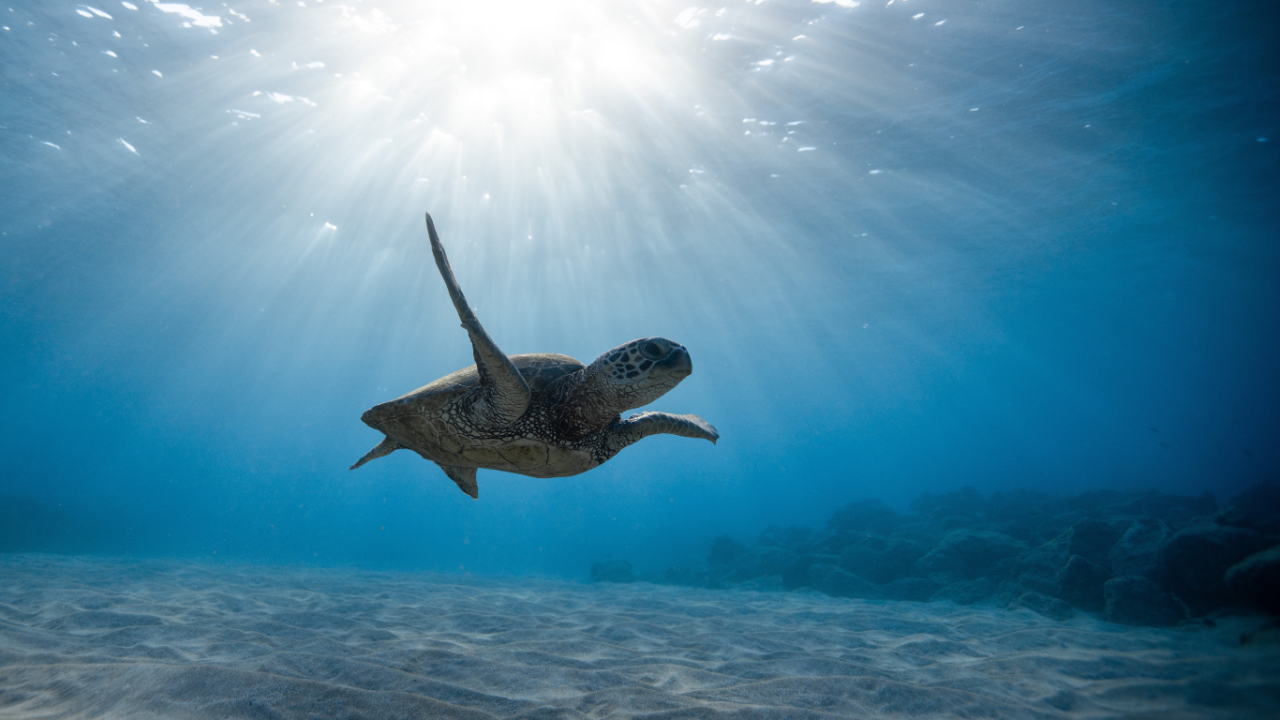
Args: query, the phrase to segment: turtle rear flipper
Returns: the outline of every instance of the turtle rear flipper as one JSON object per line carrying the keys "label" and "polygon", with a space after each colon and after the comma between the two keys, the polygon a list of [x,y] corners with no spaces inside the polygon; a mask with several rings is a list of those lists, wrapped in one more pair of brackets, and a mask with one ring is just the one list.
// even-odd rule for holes
{"label": "turtle rear flipper", "polygon": [[452,271],[430,214],[426,212],[426,223],[435,261],[463,326],[467,330],[471,340],[482,392],[480,400],[471,407],[474,422],[481,426],[507,426],[520,418],[529,406],[532,391],[508,356],[501,351],[485,330],[464,296]]}
{"label": "turtle rear flipper", "polygon": [[450,479],[454,481],[463,492],[474,499],[478,499],[477,468],[439,464],[441,468]]}
{"label": "turtle rear flipper", "polygon": [[348,470],[352,470],[356,469],[369,461],[383,457],[399,449],[404,447],[388,437],[384,437],[382,441],[367,453]]}

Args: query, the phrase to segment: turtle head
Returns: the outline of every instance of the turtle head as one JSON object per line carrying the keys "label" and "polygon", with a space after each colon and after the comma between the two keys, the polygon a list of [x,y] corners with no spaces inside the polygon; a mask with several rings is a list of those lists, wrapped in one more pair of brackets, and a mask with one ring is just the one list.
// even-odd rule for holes
{"label": "turtle head", "polygon": [[631,341],[608,351],[595,360],[585,371],[595,391],[607,397],[617,412],[637,408],[654,401],[672,389],[693,372],[691,358],[686,348],[676,342],[660,337],[650,337]]}

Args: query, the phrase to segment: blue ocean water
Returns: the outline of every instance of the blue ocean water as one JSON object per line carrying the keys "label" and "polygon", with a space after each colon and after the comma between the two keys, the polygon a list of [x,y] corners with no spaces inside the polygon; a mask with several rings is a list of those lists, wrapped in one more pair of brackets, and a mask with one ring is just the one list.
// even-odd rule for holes
{"label": "blue ocean water", "polygon": [[[847,501],[877,497],[900,509],[923,491],[1035,489],[1059,493],[1144,487],[1225,498],[1279,470],[1276,355],[1280,328],[1277,64],[1264,3],[770,0],[693,7],[682,2],[275,2],[135,3],[12,2],[0,18],[0,502],[10,506],[2,549],[582,577],[590,563],[613,554],[649,571],[705,555],[714,535],[752,537],[768,524],[818,525]],[[464,291],[504,352],[562,352],[586,361],[629,339],[661,334],[689,347],[695,373],[648,409],[700,414],[720,430],[719,444],[653,436],[585,475],[547,481],[481,470],[479,501],[464,496],[436,467],[404,451],[349,473],[346,469],[381,438],[358,419],[363,411],[473,362],[431,257],[421,215],[432,212]]]}

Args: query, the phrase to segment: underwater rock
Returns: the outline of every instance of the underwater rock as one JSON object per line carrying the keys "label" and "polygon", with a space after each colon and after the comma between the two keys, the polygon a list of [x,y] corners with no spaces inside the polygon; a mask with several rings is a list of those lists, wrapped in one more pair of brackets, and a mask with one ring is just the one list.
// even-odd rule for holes
{"label": "underwater rock", "polygon": [[1013,521],[1002,523],[991,528],[1025,542],[1031,547],[1037,547],[1057,537],[1069,528],[1070,522],[1058,517],[1030,516]]}
{"label": "underwater rock", "polygon": [[1071,536],[1067,530],[1053,539],[1018,556],[1014,562],[1013,575],[1021,588],[1049,596],[1055,596],[1058,590],[1058,575],[1071,556],[1070,547]]}
{"label": "underwater rock", "polygon": [[1249,489],[1220,510],[1211,495],[1177,496],[1151,491],[1096,490],[1071,497],[1032,491],[995,492],[988,501],[972,488],[941,494],[922,494],[913,504],[912,514],[901,514],[873,499],[842,505],[818,531],[792,526],[770,526],[761,533],[756,544],[749,547],[723,536],[714,540],[704,568],[668,568],[664,582],[696,586],[797,590],[808,587],[831,595],[899,600],[949,600],[963,605],[981,601],[1040,608],[1037,612],[1061,615],[1059,604],[1075,610],[1098,613],[1126,624],[1166,625],[1209,612],[1250,595],[1254,575],[1237,570],[1230,585],[1222,578],[1227,569],[1253,554],[1280,542],[1280,536],[1259,530],[1271,527],[1276,484],[1262,484]]}
{"label": "underwater rock", "polygon": [[892,578],[879,579],[879,569],[882,564],[882,559],[888,546],[888,541],[879,537],[864,537],[859,542],[845,548],[839,557],[838,566],[845,570],[882,584]]}
{"label": "underwater rock", "polygon": [[1274,620],[1266,624],[1241,634],[1240,641],[1241,646],[1280,646],[1280,620]]}
{"label": "underwater rock", "polygon": [[912,502],[910,506],[913,511],[936,520],[946,517],[959,515],[966,516],[976,516],[982,514],[986,507],[986,501],[977,490],[970,486],[965,486],[958,491],[937,495],[926,492]]}
{"label": "underwater rock", "polygon": [[1058,573],[1056,584],[1056,596],[1075,607],[1092,612],[1102,611],[1105,604],[1103,590],[1105,584],[1113,575],[1107,567],[1096,564],[1077,554],[1072,556]]}
{"label": "underwater rock", "polygon": [[630,583],[635,581],[631,563],[625,560],[617,559],[606,559],[606,560],[592,564],[590,571],[591,581],[596,582]]}
{"label": "underwater rock", "polygon": [[1067,603],[1062,600],[1044,595],[1036,592],[1029,592],[1017,597],[1008,603],[1007,609],[1014,610],[1025,608],[1033,611],[1043,616],[1060,621],[1064,621],[1071,618],[1074,614],[1073,608]]}
{"label": "underwater rock", "polygon": [[757,541],[758,545],[764,547],[779,547],[793,550],[806,541],[813,532],[810,528],[805,527],[791,526],[782,527],[778,526],[769,526],[762,531]]}
{"label": "underwater rock", "polygon": [[1068,531],[1068,550],[1071,555],[1079,556],[1092,563],[1099,565],[1109,565],[1109,552],[1123,534],[1106,522],[1090,517],[1074,524]]}
{"label": "underwater rock", "polygon": [[780,592],[788,589],[782,583],[779,575],[768,575],[754,578],[750,580],[733,585],[736,590],[743,590],[761,592]]}
{"label": "underwater rock", "polygon": [[740,557],[748,552],[748,548],[727,536],[718,536],[712,540],[712,546],[707,559],[708,564],[713,566],[724,565],[731,565]]}
{"label": "underwater rock", "polygon": [[731,570],[725,579],[731,582],[741,582],[759,577],[773,575],[779,575],[798,558],[790,551],[775,547],[757,547],[750,549],[736,558],[731,566]]}
{"label": "underwater rock", "polygon": [[867,536],[859,543],[845,549],[839,558],[838,565],[843,569],[880,584],[888,583],[909,574],[913,564],[926,554],[926,548],[915,541],[897,538],[889,540],[879,537]]}
{"label": "underwater rock", "polygon": [[1172,529],[1162,520],[1152,517],[1138,517],[1115,544],[1108,555],[1113,572],[1118,576],[1141,576],[1157,581],[1162,575],[1160,551],[1173,533]]}
{"label": "underwater rock", "polygon": [[999,532],[976,530],[961,528],[952,531],[945,536],[940,543],[914,564],[915,569],[924,574],[935,574],[968,580],[976,578],[998,561],[1015,555],[1027,549],[1026,543]]}
{"label": "underwater rock", "polygon": [[784,568],[780,576],[783,589],[794,590],[811,585],[810,567],[818,562],[811,556],[802,556]]}
{"label": "underwater rock", "polygon": [[[1097,611],[1102,609],[1101,584],[1112,575],[1108,568],[1110,564],[1109,553],[1122,534],[1106,523],[1096,519],[1088,518],[1075,522],[1055,538],[1018,556],[1014,563],[1013,574],[1021,588],[1066,600],[1077,607]],[[1074,557],[1079,557],[1091,566],[1102,567],[1100,571],[1080,575],[1083,566],[1079,566],[1063,575],[1069,562]],[[1102,574],[1101,579],[1094,582],[1090,578]],[[1152,548],[1154,562],[1154,554],[1158,548]]]}
{"label": "underwater rock", "polygon": [[873,570],[874,575],[873,580],[878,580],[882,578],[885,582],[890,582],[895,579],[909,574],[914,564],[926,555],[930,549],[920,543],[910,539],[900,539],[896,538],[889,541],[888,546]]}
{"label": "underwater rock", "polygon": [[928,579],[915,577],[902,577],[880,586],[879,591],[885,599],[904,601],[927,601],[939,591],[940,586]]}
{"label": "underwater rock", "polygon": [[1069,509],[1066,497],[1029,489],[1016,489],[1007,491],[995,491],[987,500],[985,506],[985,515],[992,520],[1019,520],[1029,516],[1054,517],[1066,513]]}
{"label": "underwater rock", "polygon": [[827,529],[834,532],[890,534],[904,522],[904,518],[878,500],[863,500],[849,503],[838,510],[827,520]]}
{"label": "underwater rock", "polygon": [[1254,554],[1235,564],[1227,570],[1224,580],[1230,590],[1269,615],[1280,615],[1280,546],[1276,546]]}
{"label": "underwater rock", "polygon": [[971,580],[950,583],[942,586],[929,600],[948,600],[960,605],[969,605],[985,600],[995,594],[999,589],[999,584],[994,578],[986,577],[978,577]]}
{"label": "underwater rock", "polygon": [[984,519],[994,524],[991,528],[1026,542],[1032,547],[1040,546],[1061,534],[1077,519],[1073,513],[1069,513],[1065,497],[1029,490],[1016,490],[993,493],[987,503]]}
{"label": "underwater rock", "polygon": [[1160,559],[1167,586],[1172,593],[1189,607],[1194,615],[1203,615],[1231,603],[1232,595],[1223,578],[1227,569],[1249,556],[1274,544],[1270,538],[1256,531],[1220,525],[1206,521],[1176,532],[1161,550]]}
{"label": "underwater rock", "polygon": [[1195,517],[1212,515],[1218,508],[1215,498],[1209,493],[1204,493],[1199,496],[1186,496],[1166,494],[1153,490],[1098,490],[1081,493],[1068,499],[1068,507],[1093,517],[1147,516],[1156,517],[1176,525]]}
{"label": "underwater rock", "polygon": [[1222,509],[1215,521],[1220,524],[1256,530],[1271,535],[1280,535],[1280,485],[1270,482],[1262,482],[1249,487],[1234,497],[1227,506]]}
{"label": "underwater rock", "polygon": [[818,564],[836,564],[840,558],[825,554],[809,554],[799,556],[793,561],[784,567],[780,575],[782,586],[786,589],[797,589],[808,586],[813,582],[810,572],[811,567]]}
{"label": "underwater rock", "polygon": [[1185,608],[1167,592],[1147,577],[1122,576],[1111,579],[1104,586],[1105,605],[1103,615],[1106,621],[1122,624],[1140,626],[1172,626],[1185,619],[1187,614]]}
{"label": "underwater rock", "polygon": [[828,595],[838,597],[861,598],[878,598],[880,594],[879,588],[869,581],[829,564],[816,564],[809,568],[809,572],[814,588]]}

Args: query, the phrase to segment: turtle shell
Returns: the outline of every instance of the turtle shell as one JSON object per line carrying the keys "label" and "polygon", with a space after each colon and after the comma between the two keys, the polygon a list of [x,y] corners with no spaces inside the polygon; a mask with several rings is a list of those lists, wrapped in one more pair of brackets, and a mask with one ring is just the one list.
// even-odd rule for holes
{"label": "turtle shell", "polygon": [[[514,429],[512,436],[477,435],[451,421],[450,404],[480,387],[477,366],[471,365],[395,399],[373,407],[362,415],[363,421],[403,447],[410,449],[427,459],[440,464],[491,469],[545,477],[577,473],[587,468],[573,469],[589,459],[585,454],[554,446],[545,440]],[[546,353],[509,356],[512,362],[530,388],[533,398],[530,408],[537,406],[539,393],[555,380],[584,368],[583,363],[566,355]]]}

